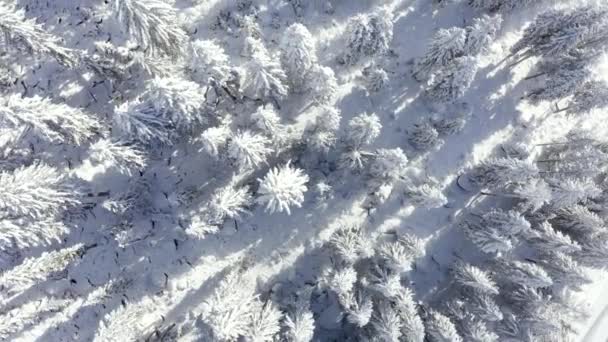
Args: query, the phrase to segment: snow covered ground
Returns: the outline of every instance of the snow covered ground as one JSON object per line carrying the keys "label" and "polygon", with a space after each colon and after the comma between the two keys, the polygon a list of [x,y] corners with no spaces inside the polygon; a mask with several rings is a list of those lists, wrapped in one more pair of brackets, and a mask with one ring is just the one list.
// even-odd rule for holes
{"label": "snow covered ground", "polygon": [[[199,152],[197,147],[184,144],[161,150],[143,174],[154,182],[150,192],[151,206],[165,210],[162,215],[141,216],[131,224],[135,235],[127,235],[126,248],[113,240],[115,226],[112,217],[98,209],[65,238],[65,243],[97,244],[81,260],[68,268],[67,276],[44,289],[44,293],[68,294],[80,299],[38,326],[20,330],[11,341],[90,341],[105,328],[106,335],[126,341],[134,340],[200,315],[227,272],[235,267],[242,267],[245,278],[253,279],[260,293],[272,293],[279,284],[290,282],[300,287],[317,280],[325,262],[325,245],[335,231],[346,225],[364,224],[370,240],[390,234],[413,234],[426,242],[426,255],[407,276],[417,300],[426,305],[446,284],[452,264],[460,259],[473,260],[481,254],[456,225],[469,212],[483,212],[493,205],[493,200],[458,185],[457,178],[474,166],[491,157],[506,144],[520,142],[530,146],[555,141],[576,126],[608,131],[605,113],[598,111],[576,117],[553,113],[552,104],[530,105],[520,100],[531,84],[524,80],[534,63],[532,58],[510,69],[503,59],[521,34],[520,28],[547,7],[517,10],[505,17],[503,27],[487,53],[479,57],[479,69],[471,86],[453,107],[437,106],[424,96],[423,85],[411,76],[414,60],[424,54],[428,42],[439,28],[468,26],[478,13],[462,2],[452,2],[442,6],[427,0],[388,0],[384,2],[394,16],[394,33],[390,52],[382,61],[390,80],[380,93],[369,93],[362,84],[362,64],[351,67],[336,63],[345,43],[343,34],[350,17],[374,10],[380,1],[334,1],[333,14],[324,13],[324,1],[310,1],[300,17],[296,17],[292,8],[278,0],[260,1],[259,23],[268,49],[275,52],[286,27],[295,21],[301,22],[312,32],[320,64],[334,69],[338,83],[334,106],[342,112],[340,132],[346,131],[349,120],[364,112],[377,114],[382,124],[380,136],[368,150],[401,147],[409,158],[406,174],[421,183],[435,178],[449,202],[443,207],[427,210],[411,204],[395,193],[374,211],[363,208],[369,194],[363,179],[338,170],[330,175],[318,170],[310,173],[309,189],[323,180],[334,185],[335,195],[319,207],[309,190],[301,208],[293,208],[291,214],[265,212],[263,206],[257,206],[241,221],[227,220],[219,232],[201,239],[187,238],[178,222],[173,192],[188,185],[209,184],[204,196],[227,183],[232,175],[225,165]],[[40,19],[48,30],[63,38],[67,46],[83,49],[91,48],[93,40],[110,39],[117,43],[127,39],[104,13],[81,13],[87,19],[82,22],[67,14],[74,10],[72,1],[55,1],[53,14],[41,2],[21,0],[17,3],[36,3],[26,15]],[[188,29],[189,39],[215,39],[225,48],[233,63],[243,62],[241,40],[211,26],[220,11],[231,2],[220,0],[177,0],[175,4],[181,24]],[[84,107],[102,117],[111,117],[114,100],[104,87],[71,86],[68,81],[84,77],[65,71],[57,76],[50,71],[41,75],[27,74],[26,84],[49,84],[49,89],[28,88],[34,94],[51,94],[76,107]],[[424,119],[459,109],[470,114],[463,131],[443,138],[443,142],[431,151],[419,152],[407,141],[414,125]],[[592,303],[590,319],[580,330],[581,342],[607,341],[608,334],[608,280],[600,276],[585,293],[584,299]],[[93,192],[119,193],[132,183],[134,177],[122,175],[109,165],[93,165],[80,155],[73,158],[77,166],[69,172],[93,184]],[[321,112],[298,98],[282,103],[281,117],[293,130],[302,131]],[[125,281],[124,289],[100,304],[94,291],[116,279]],[[317,336],[330,336],[338,324],[328,309],[316,317],[323,332]],[[274,163],[253,172],[252,187]],[[236,117],[250,115],[256,103],[237,108],[247,113],[235,113]],[[596,71],[608,76],[608,62]],[[40,255],[34,249],[23,256]],[[66,19],[58,23],[57,16]]]}

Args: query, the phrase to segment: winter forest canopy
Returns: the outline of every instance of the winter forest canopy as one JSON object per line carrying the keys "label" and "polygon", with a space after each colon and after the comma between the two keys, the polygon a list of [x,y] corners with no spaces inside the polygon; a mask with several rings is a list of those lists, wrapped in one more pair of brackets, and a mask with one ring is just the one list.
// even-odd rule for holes
{"label": "winter forest canopy", "polygon": [[608,2],[596,0],[0,0],[0,341],[117,341],[307,342],[316,341],[407,342],[599,342],[608,339],[608,318],[600,314],[608,305],[608,114]]}

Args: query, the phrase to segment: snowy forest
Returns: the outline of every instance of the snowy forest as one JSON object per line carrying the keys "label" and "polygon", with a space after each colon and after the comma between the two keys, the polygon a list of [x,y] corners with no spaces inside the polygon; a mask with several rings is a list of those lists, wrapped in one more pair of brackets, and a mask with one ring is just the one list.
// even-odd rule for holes
{"label": "snowy forest", "polygon": [[608,333],[608,0],[0,0],[0,341],[195,342],[606,342]]}

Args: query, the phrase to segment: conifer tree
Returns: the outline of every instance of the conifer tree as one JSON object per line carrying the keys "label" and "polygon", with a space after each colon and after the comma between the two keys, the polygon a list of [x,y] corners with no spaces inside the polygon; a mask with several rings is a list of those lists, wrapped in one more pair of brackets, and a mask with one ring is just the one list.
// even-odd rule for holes
{"label": "conifer tree", "polygon": [[374,113],[370,114],[362,113],[348,121],[348,129],[346,133],[346,140],[349,145],[355,147],[371,144],[380,134],[382,126],[379,117]]}
{"label": "conifer tree", "polygon": [[443,206],[447,204],[448,200],[441,190],[438,185],[433,182],[429,182],[416,187],[412,186],[408,186],[405,191],[405,194],[407,201],[414,205],[429,209],[438,208]]}
{"label": "conifer tree", "polygon": [[297,308],[293,313],[289,313],[285,316],[284,323],[284,329],[283,335],[287,342],[308,342],[312,341],[314,335],[315,323],[312,313],[308,309],[302,308]]}
{"label": "conifer tree", "polygon": [[608,106],[608,86],[605,82],[597,81],[590,81],[585,83],[578,89],[574,92],[572,101],[569,103],[567,108],[561,110],[567,110],[572,113],[585,113],[595,109],[602,109]]}
{"label": "conifer tree", "polygon": [[445,103],[450,103],[462,97],[471,85],[474,80],[478,68],[476,59],[470,56],[457,57],[456,59],[439,72],[427,92],[428,98]]}
{"label": "conifer tree", "polygon": [[498,295],[498,287],[491,277],[484,271],[475,266],[460,262],[455,264],[453,271],[454,281],[460,286],[473,289],[479,292],[494,295]]}
{"label": "conifer tree", "polygon": [[79,145],[84,143],[95,135],[100,127],[99,121],[78,109],[62,104],[53,103],[50,99],[37,96],[31,97],[23,97],[17,94],[12,94],[4,98],[3,104],[0,108],[0,122],[7,127],[17,128],[24,127],[28,128],[27,136],[53,143],[72,143]]}
{"label": "conifer tree", "polygon": [[386,301],[379,302],[373,315],[371,323],[374,329],[374,335],[379,337],[381,341],[394,342],[400,341],[402,324],[399,316],[390,303]]}
{"label": "conifer tree", "polygon": [[130,175],[134,169],[143,169],[147,162],[146,157],[142,151],[137,146],[120,141],[116,141],[106,138],[104,138],[91,145],[89,149],[90,156],[90,160],[95,163],[103,163],[110,162],[112,166],[116,167],[120,172],[125,174]]}
{"label": "conifer tree", "polygon": [[372,64],[364,68],[362,73],[364,78],[366,89],[371,93],[378,92],[385,87],[389,80],[388,75],[385,70],[381,68],[374,64]]}
{"label": "conifer tree", "polygon": [[376,153],[374,158],[370,166],[370,174],[373,178],[374,181],[391,183],[400,180],[404,176],[404,171],[408,165],[408,159],[407,157],[401,148],[396,148],[392,149],[379,149]]}
{"label": "conifer tree", "polygon": [[482,17],[474,18],[472,24],[466,28],[467,34],[464,49],[464,53],[469,56],[474,56],[479,54],[488,52],[488,48],[495,38],[502,24],[502,15],[497,15],[491,16],[485,15],[480,16]]}
{"label": "conifer tree", "polygon": [[122,104],[114,109],[113,124],[114,128],[113,133],[123,140],[134,140],[148,145],[152,143],[171,144],[174,137],[174,127],[168,119],[164,118],[155,110],[151,104],[135,100],[137,101],[129,101]]}
{"label": "conifer tree", "polygon": [[354,17],[349,21],[347,29],[347,36],[346,51],[342,59],[344,63],[351,65],[356,63],[366,57],[378,56],[388,52],[393,36],[393,30],[392,15],[389,10],[384,8],[379,11],[370,15],[365,15],[361,14]]}
{"label": "conifer tree", "polygon": [[293,167],[288,163],[280,168],[276,167],[270,170],[263,179],[258,179],[260,186],[258,190],[258,197],[255,202],[265,205],[265,210],[270,213],[281,212],[291,213],[291,206],[301,207],[304,200],[304,194],[307,190],[306,184],[310,178],[301,170]]}
{"label": "conifer tree", "polygon": [[294,23],[286,29],[282,37],[281,44],[281,59],[288,78],[291,85],[291,90],[295,92],[302,91],[307,83],[308,76],[317,62],[316,49],[312,36],[308,30],[304,25],[298,23]]}
{"label": "conifer tree", "polygon": [[[190,54],[188,55],[187,64],[188,73],[193,80],[202,85],[210,85],[214,88],[219,88],[225,85],[229,78],[230,67],[229,62],[229,58],[224,49],[218,42],[211,40],[197,40],[191,43]],[[219,93],[219,89],[215,90]]]}
{"label": "conifer tree", "polygon": [[81,201],[77,186],[67,177],[58,170],[42,163],[38,163],[26,167],[22,167],[11,172],[0,172],[0,206],[4,219],[16,219],[22,217],[35,219],[52,218],[70,206],[78,205]]}
{"label": "conifer tree", "polygon": [[426,321],[426,327],[427,335],[430,341],[435,342],[462,342],[462,339],[458,333],[456,327],[452,321],[446,316],[436,311],[431,311]]}
{"label": "conifer tree", "polygon": [[243,88],[246,94],[255,99],[278,102],[287,96],[289,87],[286,85],[287,77],[279,62],[272,58],[265,49],[263,50],[254,52],[249,62],[245,65],[246,71],[246,76],[243,83]]}
{"label": "conifer tree", "polygon": [[16,9],[9,7],[8,3],[1,3],[0,10],[3,14],[0,20],[0,32],[2,32],[2,37],[0,40],[4,46],[38,56],[49,56],[57,60],[57,62],[67,67],[74,67],[78,64],[76,52],[62,46],[61,45],[58,38],[44,31],[44,29],[32,19],[26,18],[24,9]]}
{"label": "conifer tree", "polygon": [[533,163],[512,158],[494,158],[479,164],[469,175],[469,179],[474,185],[485,188],[494,189],[499,189],[504,186],[510,184],[525,183],[530,180],[537,178],[539,174],[538,167]]}
{"label": "conifer tree", "polygon": [[270,342],[274,341],[280,330],[280,321],[282,317],[281,311],[277,309],[273,303],[269,301],[265,302],[257,301],[254,305],[254,311],[247,332],[243,335],[246,342]]}
{"label": "conifer tree", "polygon": [[346,314],[346,318],[349,323],[361,328],[366,326],[370,322],[373,311],[373,303],[371,297],[360,289],[359,291],[351,291],[340,296],[339,299],[341,305]]}
{"label": "conifer tree", "polygon": [[179,57],[184,49],[183,45],[186,38],[184,31],[178,26],[177,16],[175,11],[172,6],[164,2],[156,0],[113,0],[113,10],[117,18],[124,26],[127,33],[131,35],[144,51],[153,55],[165,55],[175,58]]}
{"label": "conifer tree", "polygon": [[270,143],[269,139],[259,134],[255,134],[249,131],[242,131],[244,132],[239,132],[231,138],[228,144],[228,156],[241,168],[255,168],[265,162],[268,155],[274,151],[269,147]]}
{"label": "conifer tree", "polygon": [[334,99],[338,86],[334,72],[331,68],[323,66],[314,65],[308,74],[307,84],[310,95],[315,104],[322,105],[329,105]]}
{"label": "conifer tree", "polygon": [[500,275],[515,284],[529,286],[535,288],[540,288],[552,286],[553,281],[544,269],[536,264],[529,262],[524,262],[513,260],[508,261],[501,261],[498,263]]}
{"label": "conifer tree", "polygon": [[438,132],[433,125],[426,121],[422,121],[417,123],[416,123],[411,131],[408,139],[412,146],[418,150],[423,151],[431,149],[439,146],[442,142]]}
{"label": "conifer tree", "polygon": [[451,63],[455,59],[464,55],[465,51],[466,38],[467,34],[466,30],[461,28],[452,28],[448,29],[440,29],[434,36],[428,46],[425,54],[416,64],[413,74],[418,79],[426,79],[432,74]]}

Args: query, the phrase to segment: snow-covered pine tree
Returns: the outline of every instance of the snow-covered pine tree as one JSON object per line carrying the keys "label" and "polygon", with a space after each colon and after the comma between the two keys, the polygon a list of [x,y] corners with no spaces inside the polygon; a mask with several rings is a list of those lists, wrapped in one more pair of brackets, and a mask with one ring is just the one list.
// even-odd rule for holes
{"label": "snow-covered pine tree", "polygon": [[512,158],[494,158],[483,162],[472,170],[468,177],[471,183],[481,188],[498,189],[509,184],[524,184],[529,181],[539,177],[539,170],[537,166],[530,162]]}
{"label": "snow-covered pine tree", "polygon": [[357,290],[341,295],[339,298],[340,305],[346,314],[346,320],[350,323],[360,328],[365,327],[370,322],[373,311],[373,302],[371,296],[363,290]]}
{"label": "snow-covered pine tree", "polygon": [[319,115],[315,118],[314,122],[309,123],[304,132],[303,137],[308,147],[314,150],[319,150],[325,152],[329,151],[330,148],[334,146],[337,140],[337,133],[340,126],[341,117],[341,113],[337,108],[328,106],[322,106]]}
{"label": "snow-covered pine tree", "polygon": [[416,302],[414,301],[413,292],[408,288],[402,288],[394,298],[395,307],[401,319],[402,325],[401,331],[403,336],[407,341],[416,342],[423,342],[425,337],[425,328],[424,323],[419,315]]}
{"label": "snow-covered pine tree", "polygon": [[249,324],[254,316],[257,300],[254,290],[253,284],[241,275],[238,270],[232,270],[222,280],[210,298],[204,302],[201,315],[202,321],[211,331],[213,339],[221,341],[228,340],[236,340],[241,336],[246,336],[250,328]]}
{"label": "snow-covered pine tree", "polygon": [[89,151],[90,155],[89,156],[90,161],[97,164],[109,163],[123,174],[131,175],[133,170],[142,169],[146,166],[146,157],[141,149],[134,145],[121,141],[117,141],[107,138],[99,140],[90,146]]}
{"label": "snow-covered pine tree", "polygon": [[317,63],[316,49],[313,37],[305,26],[299,23],[294,23],[287,28],[283,33],[280,46],[282,52],[281,57],[282,63],[291,86],[290,89],[294,92],[299,92],[303,91],[308,79],[308,74]]}
{"label": "snow-covered pine tree", "polygon": [[559,290],[568,288],[577,291],[581,291],[583,285],[590,283],[592,280],[586,272],[586,271],[574,258],[567,254],[559,251],[546,250],[541,252],[539,258],[537,259],[539,263],[547,272],[554,281],[554,287],[559,293]]}
{"label": "snow-covered pine tree", "polygon": [[232,131],[230,127],[231,121],[232,121],[229,116],[221,121],[220,125],[213,127],[208,128],[204,131],[201,134],[195,141],[200,143],[201,147],[199,148],[199,152],[204,151],[214,157],[219,157],[219,153],[223,148],[227,146],[228,141],[232,135]]}
{"label": "snow-covered pine tree", "polygon": [[232,136],[228,143],[228,156],[240,169],[252,168],[256,168],[260,165],[266,162],[267,156],[274,151],[270,146],[271,144],[270,140],[260,134],[256,134],[249,131],[242,131]]}
{"label": "snow-covered pine tree", "polygon": [[113,0],[113,9],[114,13],[118,19],[124,26],[127,33],[140,45],[141,49],[152,55],[166,55],[175,59],[179,57],[184,50],[184,44],[186,37],[185,33],[178,24],[177,15],[173,7],[165,2],[158,0]]}
{"label": "snow-covered pine tree", "polygon": [[346,51],[342,57],[342,61],[347,64],[352,65],[367,57],[379,56],[388,52],[393,36],[393,31],[392,14],[387,8],[382,8],[381,10],[370,15],[360,14],[352,18],[349,22],[347,28],[347,34]]}
{"label": "snow-covered pine tree", "polygon": [[406,200],[410,203],[417,206],[428,209],[432,209],[442,207],[448,203],[448,199],[443,193],[439,185],[436,182],[432,181],[418,186],[407,186],[405,192]]}
{"label": "snow-covered pine tree", "polygon": [[452,271],[455,283],[464,288],[469,288],[482,293],[493,295],[497,295],[499,292],[498,287],[488,273],[473,265],[467,264],[463,262],[457,262],[454,266]]}
{"label": "snow-covered pine tree", "polygon": [[0,20],[0,31],[3,35],[0,39],[4,47],[23,51],[36,56],[49,56],[57,60],[57,62],[67,67],[74,67],[78,64],[76,52],[61,46],[58,38],[44,31],[41,25],[37,24],[35,20],[27,18],[23,9],[16,9],[4,2],[0,6],[0,12],[4,14]]}
{"label": "snow-covered pine tree", "polygon": [[536,179],[524,183],[516,185],[512,191],[515,198],[519,198],[523,201],[520,205],[522,211],[530,211],[535,212],[551,202],[552,198],[552,191],[548,183],[541,179]]}
{"label": "snow-covered pine tree", "polygon": [[0,251],[19,250],[45,245],[60,241],[60,238],[69,231],[68,226],[61,222],[53,219],[42,219],[32,220],[24,218],[16,218],[12,219],[0,219]]}
{"label": "snow-covered pine tree", "polygon": [[245,66],[246,74],[243,84],[244,93],[255,99],[259,99],[266,102],[270,101],[277,102],[281,100],[288,95],[289,88],[287,84],[287,76],[278,61],[270,56],[268,52],[265,48],[259,51],[256,51],[252,54],[251,59]]}
{"label": "snow-covered pine tree", "polygon": [[533,89],[526,94],[526,98],[534,102],[545,100],[548,101],[558,100],[570,96],[574,92],[578,90],[587,78],[591,75],[590,71],[585,64],[578,60],[566,61],[562,59],[552,59],[547,61],[541,62],[537,68],[538,72],[528,78],[534,78],[545,75],[546,79],[541,87]]}
{"label": "snow-covered pine tree", "polygon": [[357,280],[357,273],[353,266],[349,265],[342,267],[332,263],[325,268],[321,274],[318,283],[322,286],[327,288],[340,297],[352,292]]}
{"label": "snow-covered pine tree", "polygon": [[163,117],[151,104],[136,100],[134,101],[128,101],[114,108],[113,125],[113,133],[120,139],[129,141],[134,140],[146,145],[153,143],[171,144],[175,136],[174,128],[170,121]]}
{"label": "snow-covered pine tree", "polygon": [[427,336],[429,339],[429,341],[436,342],[462,342],[462,339],[458,333],[456,327],[452,321],[446,316],[436,311],[431,311],[428,315],[425,323],[426,327]]}
{"label": "snow-covered pine tree", "polygon": [[383,69],[375,64],[371,64],[363,69],[362,73],[364,80],[366,89],[371,93],[375,93],[378,92],[386,86],[389,80],[387,72]]}
{"label": "snow-covered pine tree", "polygon": [[494,12],[499,11],[508,12],[518,8],[523,8],[529,6],[538,2],[537,0],[469,0],[469,4],[474,8],[487,11]]}
{"label": "snow-covered pine tree", "polygon": [[467,33],[464,48],[464,55],[473,56],[480,54],[487,53],[490,45],[491,45],[502,25],[502,15],[497,15],[491,16],[485,15],[480,16],[482,17],[474,18],[472,24],[466,27]]}
{"label": "snow-covered pine tree", "polygon": [[476,342],[499,342],[499,336],[490,329],[486,324],[486,323],[480,320],[471,319],[464,321],[461,325],[462,334],[465,341]]}
{"label": "snow-covered pine tree", "polygon": [[580,54],[590,53],[607,42],[606,33],[608,29],[608,10],[600,7],[582,6],[572,9],[549,10],[538,15],[533,23],[525,29],[523,36],[511,49],[512,54],[516,54],[523,59],[535,55],[554,58],[558,56],[564,56],[574,51]]}
{"label": "snow-covered pine tree", "polygon": [[539,251],[552,251],[568,253],[579,251],[581,249],[579,245],[568,236],[553,228],[549,222],[546,221],[536,226],[534,230],[530,230],[525,234],[527,241]]}
{"label": "snow-covered pine tree", "polygon": [[0,207],[4,219],[16,219],[22,217],[35,219],[52,218],[68,207],[81,204],[81,195],[76,184],[58,170],[42,163],[37,163],[27,167],[23,166],[11,172],[5,171],[0,173]]}
{"label": "snow-covered pine tree", "polygon": [[479,319],[490,322],[495,322],[503,320],[503,314],[500,308],[493,298],[495,297],[485,294],[478,294],[474,293],[468,293],[469,297],[466,304],[466,311],[471,313],[474,316]]}
{"label": "snow-covered pine tree", "polygon": [[455,59],[438,73],[427,91],[428,98],[441,103],[450,103],[455,101],[462,97],[472,84],[477,73],[478,65],[476,58],[468,56],[462,56]]}
{"label": "snow-covered pine tree", "polygon": [[531,226],[530,224],[522,214],[514,210],[504,211],[498,208],[499,209],[492,209],[482,215],[481,218],[480,227],[487,227],[492,228],[509,236],[515,236],[530,230]]}
{"label": "snow-covered pine tree", "polygon": [[566,108],[562,109],[558,111],[564,111],[566,110],[571,113],[575,113],[579,114],[588,112],[594,109],[602,109],[608,106],[608,86],[606,82],[598,81],[590,81],[585,83],[576,90],[571,101]]}
{"label": "snow-covered pine tree", "polygon": [[373,334],[382,341],[391,342],[400,342],[402,324],[399,316],[392,306],[390,302],[386,301],[380,301],[377,305],[372,317],[371,324],[373,328]]}
{"label": "snow-covered pine tree", "polygon": [[409,133],[408,139],[411,145],[416,149],[421,151],[425,151],[430,149],[435,148],[440,145],[443,141],[439,136],[438,132],[432,124],[425,120],[414,124],[413,129]]}
{"label": "snow-covered pine tree", "polygon": [[308,91],[314,103],[318,105],[329,105],[334,99],[338,86],[334,72],[331,68],[325,66],[313,65],[307,76],[307,85]]}
{"label": "snow-covered pine tree", "polygon": [[144,92],[141,98],[142,101],[150,104],[162,117],[171,122],[174,127],[183,132],[191,132],[206,121],[202,114],[202,104],[204,101],[204,91],[196,83],[173,76],[156,78],[146,82]]}
{"label": "snow-covered pine tree", "polygon": [[215,89],[219,93],[221,87],[225,85],[229,77],[230,67],[229,58],[224,49],[219,43],[213,40],[197,40],[191,43],[189,52],[186,63],[189,76],[196,82],[204,86],[209,85]]}
{"label": "snow-covered pine tree", "polygon": [[315,323],[313,315],[310,310],[303,308],[296,308],[294,311],[287,314],[283,322],[283,328],[282,337],[288,342],[309,342],[313,339],[315,327]]}
{"label": "snow-covered pine tree", "polygon": [[30,137],[52,143],[72,143],[77,145],[81,145],[93,137],[100,130],[100,123],[96,119],[79,109],[71,107],[65,104],[54,103],[48,98],[43,98],[38,96],[30,97],[24,97],[18,94],[12,94],[3,98],[2,105],[0,108],[0,123],[6,127],[17,129],[23,127],[27,128],[26,137]]}
{"label": "snow-covered pine tree", "polygon": [[228,184],[228,185],[217,189],[212,195],[209,206],[211,219],[213,223],[222,224],[225,218],[236,219],[240,219],[243,214],[249,214],[248,207],[250,207],[253,201],[253,198],[247,186],[238,187],[233,184]]}
{"label": "snow-covered pine tree", "polygon": [[605,222],[599,215],[589,210],[589,208],[583,205],[575,205],[560,209],[555,212],[556,217],[551,220],[551,222],[555,227],[564,232],[578,241],[588,242],[599,237],[606,231]]}
{"label": "snow-covered pine tree", "polygon": [[374,113],[370,114],[362,113],[351,119],[348,123],[348,128],[346,132],[345,140],[349,146],[358,147],[371,144],[380,134],[382,127],[379,117]]}
{"label": "snow-covered pine tree", "polygon": [[499,260],[497,264],[498,268],[497,271],[497,275],[506,279],[514,284],[528,286],[535,288],[542,288],[552,286],[553,281],[542,267],[532,262],[525,262],[514,260]]}
{"label": "snow-covered pine tree", "polygon": [[399,181],[404,176],[408,163],[408,159],[402,149],[397,147],[392,149],[381,149],[377,150],[371,163],[369,172],[374,182],[384,183],[386,182],[391,183]]}
{"label": "snow-covered pine tree", "polygon": [[289,162],[281,167],[272,168],[263,179],[258,179],[260,186],[258,190],[258,195],[256,202],[265,206],[265,210],[270,213],[281,212],[291,213],[291,207],[301,207],[304,201],[304,195],[307,190],[307,185],[309,178],[302,169],[293,168]]}
{"label": "snow-covered pine tree", "polygon": [[363,234],[362,228],[358,226],[344,226],[335,232],[331,237],[329,241],[329,248],[342,260],[348,263],[353,264],[360,260],[360,259],[372,257],[375,252],[371,242]]}
{"label": "snow-covered pine tree", "polygon": [[471,224],[465,221],[461,226],[468,238],[483,252],[493,254],[501,254],[510,251],[514,247],[513,243],[514,243],[513,239],[504,233],[494,228],[489,228],[481,227],[475,224]]}
{"label": "snow-covered pine tree", "polygon": [[464,55],[465,51],[465,46],[467,33],[465,29],[453,27],[455,28],[443,29],[438,30],[431,40],[427,48],[425,55],[417,61],[413,73],[414,77],[418,79],[426,79],[432,74],[438,71],[450,63],[455,59]]}
{"label": "snow-covered pine tree", "polygon": [[44,252],[38,257],[33,257],[25,259],[21,264],[5,272],[0,275],[3,291],[10,296],[16,295],[26,290],[33,285],[55,275],[55,273],[62,271],[75,260],[80,257],[91,247],[80,244],[48,252]]}
{"label": "snow-covered pine tree", "polygon": [[552,196],[553,200],[551,203],[552,207],[557,208],[562,208],[571,206],[599,196],[602,194],[602,190],[598,186],[592,179],[586,178],[581,179],[569,178],[561,178],[559,179],[553,179],[549,181],[552,191]]}
{"label": "snow-covered pine tree", "polygon": [[282,313],[271,301],[263,302],[258,300],[254,304],[253,314],[246,333],[243,335],[246,342],[273,342],[280,331],[280,322],[282,317]]}

